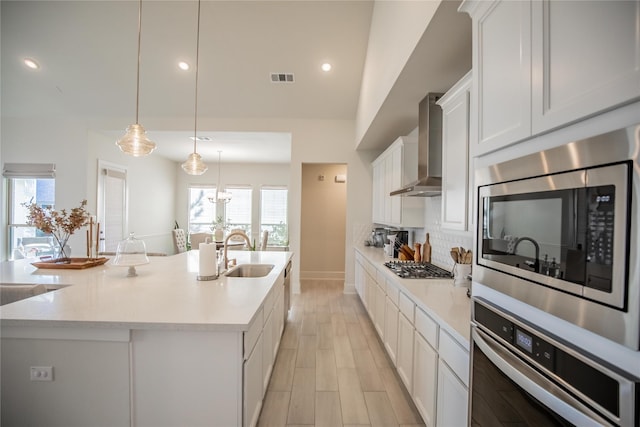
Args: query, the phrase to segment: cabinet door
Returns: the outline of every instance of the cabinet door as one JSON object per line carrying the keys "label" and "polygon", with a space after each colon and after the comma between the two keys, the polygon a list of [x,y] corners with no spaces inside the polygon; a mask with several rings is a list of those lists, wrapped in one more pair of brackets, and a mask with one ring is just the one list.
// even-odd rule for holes
{"label": "cabinet door", "polygon": [[467,426],[468,410],[468,390],[464,385],[444,362],[441,359],[438,364],[438,381],[436,426],[440,427],[463,426]]}
{"label": "cabinet door", "polygon": [[532,117],[533,134],[551,129],[621,104],[640,96],[640,1],[596,1],[574,2],[546,0],[542,2],[533,2],[532,32],[533,36],[533,106]]}
{"label": "cabinet door", "polygon": [[267,388],[270,376],[272,371],[274,358],[273,357],[274,334],[273,333],[275,315],[272,309],[265,322],[262,337],[263,342],[262,343],[263,347],[262,356],[263,362],[262,366],[263,386],[263,393],[265,393]]}
{"label": "cabinet door", "polygon": [[494,150],[528,137],[531,133],[531,3],[527,1],[497,1],[493,2],[482,2],[473,22],[473,47],[474,91],[478,105],[474,105],[473,111],[477,114],[478,141],[477,154]]}
{"label": "cabinet door", "polygon": [[398,145],[393,151],[388,159],[390,170],[390,179],[388,186],[387,196],[390,205],[389,210],[390,214],[388,220],[391,225],[402,225],[402,204],[403,198],[397,196],[393,197],[388,195],[390,192],[398,189],[403,185],[403,145]]}
{"label": "cabinet door", "polygon": [[384,342],[385,348],[393,364],[396,365],[398,340],[398,325],[399,309],[388,296],[385,299],[385,321]]}
{"label": "cabinet door", "polygon": [[448,93],[441,99],[443,111],[443,170],[442,183],[441,228],[459,230],[467,231],[467,226],[469,194],[468,190],[469,168],[469,119],[470,81],[471,77],[469,73],[465,78],[451,89],[452,93]]}
{"label": "cabinet door", "polygon": [[437,353],[425,339],[416,330],[415,334],[414,349],[413,393],[413,398],[417,408],[422,416],[427,427],[431,427],[435,425],[436,405],[437,378],[438,357]]}
{"label": "cabinet door", "polygon": [[243,425],[246,427],[251,427],[256,426],[262,405],[263,391],[263,378],[262,374],[263,356],[263,340],[261,334],[256,342],[252,352],[244,363],[244,380]]}
{"label": "cabinet door", "polygon": [[385,165],[384,161],[373,163],[372,168],[373,179],[372,186],[372,217],[374,223],[384,223],[385,219],[384,215],[385,211],[385,199],[384,195],[385,187]]}
{"label": "cabinet door", "polygon": [[384,339],[385,316],[386,296],[385,292],[379,284],[375,287],[376,291],[375,314],[375,320],[374,324],[377,332],[381,339]]}
{"label": "cabinet door", "polygon": [[412,324],[403,314],[399,314],[398,321],[398,342],[397,363],[396,365],[398,373],[410,394],[412,391],[413,358],[414,329]]}

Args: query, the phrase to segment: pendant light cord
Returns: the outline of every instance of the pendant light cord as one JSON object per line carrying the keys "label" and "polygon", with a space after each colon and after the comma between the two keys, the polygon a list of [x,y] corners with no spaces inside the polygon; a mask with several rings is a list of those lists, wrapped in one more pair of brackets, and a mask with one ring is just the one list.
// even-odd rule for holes
{"label": "pendant light cord", "polygon": [[136,91],[136,118],[135,123],[139,124],[138,120],[139,104],[140,80],[140,73],[141,51],[141,27],[142,5],[142,0],[140,0],[139,3],[138,31],[138,45],[137,68],[137,80],[136,84],[137,88]]}
{"label": "pendant light cord", "polygon": [[197,126],[198,104],[198,82],[199,60],[199,51],[200,29],[200,12],[201,4],[200,0],[198,0],[197,25],[196,53],[195,78],[195,96],[194,119],[194,153],[196,153],[197,135]]}

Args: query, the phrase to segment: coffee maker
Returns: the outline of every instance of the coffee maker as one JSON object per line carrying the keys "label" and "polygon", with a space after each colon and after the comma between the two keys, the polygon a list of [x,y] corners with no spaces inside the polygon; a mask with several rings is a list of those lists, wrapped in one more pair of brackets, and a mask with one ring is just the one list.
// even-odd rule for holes
{"label": "coffee maker", "polygon": [[398,258],[399,249],[403,246],[401,245],[407,244],[408,246],[409,238],[409,231],[405,230],[398,230],[400,231],[395,231],[396,237],[394,247],[393,256],[394,258]]}

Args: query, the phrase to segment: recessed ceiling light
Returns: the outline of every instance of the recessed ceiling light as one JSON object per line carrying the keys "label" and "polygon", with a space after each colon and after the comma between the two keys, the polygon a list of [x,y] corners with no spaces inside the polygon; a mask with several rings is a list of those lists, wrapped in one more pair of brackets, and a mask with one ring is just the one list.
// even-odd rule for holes
{"label": "recessed ceiling light", "polygon": [[330,63],[324,63],[321,68],[322,68],[323,71],[327,72],[331,70],[332,66]]}
{"label": "recessed ceiling light", "polygon": [[38,63],[34,60],[30,58],[25,58],[24,61],[23,61],[26,66],[32,69],[39,69],[40,67]]}
{"label": "recessed ceiling light", "polygon": [[187,63],[183,61],[181,61],[178,63],[178,67],[182,70],[186,71],[190,69],[190,65]]}

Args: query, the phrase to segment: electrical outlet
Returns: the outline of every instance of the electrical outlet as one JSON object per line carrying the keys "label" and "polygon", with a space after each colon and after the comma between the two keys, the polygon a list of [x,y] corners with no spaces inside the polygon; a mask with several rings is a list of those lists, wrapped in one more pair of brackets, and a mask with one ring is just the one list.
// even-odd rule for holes
{"label": "electrical outlet", "polygon": [[32,366],[30,369],[30,381],[53,381],[53,366]]}

